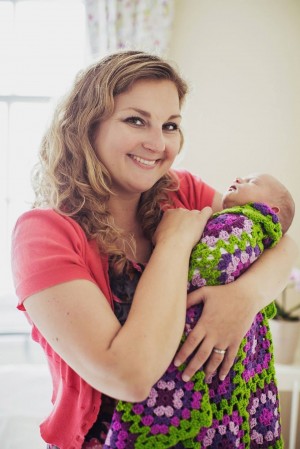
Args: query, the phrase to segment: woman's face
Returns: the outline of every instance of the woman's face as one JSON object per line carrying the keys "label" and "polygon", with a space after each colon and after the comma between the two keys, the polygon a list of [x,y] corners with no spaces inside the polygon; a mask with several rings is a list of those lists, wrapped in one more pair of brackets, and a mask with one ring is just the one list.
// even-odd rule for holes
{"label": "woman's face", "polygon": [[179,151],[181,139],[179,129],[181,119],[179,101],[177,89],[173,82],[166,80],[139,80],[129,90],[115,97],[114,113],[109,118],[101,122],[96,132],[94,146],[97,157],[104,165],[111,175],[112,183],[112,190],[119,195],[127,195],[140,194],[150,189],[169,169]]}

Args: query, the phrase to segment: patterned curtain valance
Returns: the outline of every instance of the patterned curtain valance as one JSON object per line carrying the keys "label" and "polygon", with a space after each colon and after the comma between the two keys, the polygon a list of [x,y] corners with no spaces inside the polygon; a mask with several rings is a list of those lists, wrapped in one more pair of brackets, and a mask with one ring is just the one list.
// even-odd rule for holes
{"label": "patterned curtain valance", "polygon": [[108,53],[122,49],[135,49],[148,51],[166,55],[168,48],[174,12],[174,0],[85,0],[90,50],[92,57],[101,57]]}

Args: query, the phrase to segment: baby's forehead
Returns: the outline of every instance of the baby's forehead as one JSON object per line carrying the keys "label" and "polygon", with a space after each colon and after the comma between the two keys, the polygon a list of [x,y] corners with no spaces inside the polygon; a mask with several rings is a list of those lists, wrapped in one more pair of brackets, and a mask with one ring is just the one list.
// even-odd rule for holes
{"label": "baby's forehead", "polygon": [[259,182],[264,180],[264,175],[260,173],[251,173],[242,177],[243,181],[248,183],[253,182],[257,183],[255,182],[259,181]]}
{"label": "baby's forehead", "polygon": [[252,173],[247,176],[247,179],[253,180],[260,181],[264,183],[277,183],[277,180],[271,175],[264,173]]}

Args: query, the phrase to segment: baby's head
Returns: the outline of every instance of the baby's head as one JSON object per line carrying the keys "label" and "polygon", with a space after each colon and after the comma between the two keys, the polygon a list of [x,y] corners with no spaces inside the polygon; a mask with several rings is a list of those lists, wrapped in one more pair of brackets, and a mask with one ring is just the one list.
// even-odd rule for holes
{"label": "baby's head", "polygon": [[295,205],[292,196],[285,186],[275,178],[268,174],[252,174],[244,178],[236,178],[234,182],[224,194],[223,197],[223,207],[227,208],[252,202],[257,202],[266,203],[277,214],[282,227],[283,234],[286,233],[292,222],[295,210]]}

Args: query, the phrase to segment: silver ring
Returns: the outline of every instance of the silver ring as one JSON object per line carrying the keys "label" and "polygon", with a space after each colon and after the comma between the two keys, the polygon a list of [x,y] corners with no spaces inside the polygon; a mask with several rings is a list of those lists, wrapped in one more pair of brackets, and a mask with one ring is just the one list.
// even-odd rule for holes
{"label": "silver ring", "polygon": [[215,352],[215,353],[224,355],[226,352],[226,350],[225,349],[213,348],[213,352]]}

